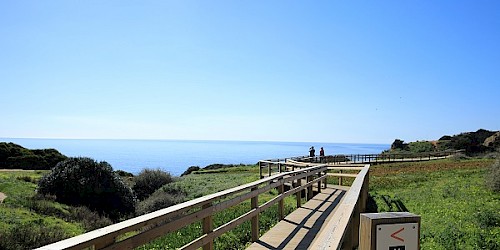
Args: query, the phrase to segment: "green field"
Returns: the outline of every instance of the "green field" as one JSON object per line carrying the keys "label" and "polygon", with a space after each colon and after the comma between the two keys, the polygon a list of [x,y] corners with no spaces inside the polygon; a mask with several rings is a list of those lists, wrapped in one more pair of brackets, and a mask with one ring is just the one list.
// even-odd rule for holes
{"label": "green field", "polygon": [[[493,160],[474,159],[458,161],[445,160],[417,163],[391,164],[372,166],[370,173],[370,194],[372,199],[368,206],[372,212],[397,211],[407,211],[420,215],[422,219],[421,238],[421,249],[500,249],[500,194],[494,193],[485,187],[484,178]],[[0,171],[0,191],[8,196],[0,206],[0,249],[24,249],[45,244],[54,240],[79,234],[90,229],[82,221],[74,219],[75,209],[52,201],[35,196],[36,182],[44,172],[38,171]],[[174,183],[168,184],[171,188],[185,192],[188,200],[254,181],[258,179],[258,168],[254,166],[238,167],[215,170],[184,176]],[[187,227],[147,244],[139,249],[175,249],[202,235],[199,223]],[[247,222],[216,239],[215,245],[216,249],[244,249],[250,240],[250,223]],[[214,215],[215,228],[247,212],[250,205],[248,201],[242,204]],[[277,209],[275,205],[260,216],[260,233],[262,234],[277,222]],[[292,212],[295,207],[294,197],[288,197],[285,201],[286,213]],[[259,202],[263,203],[277,194],[275,189],[266,194],[259,196]]]}
{"label": "green field", "polygon": [[371,208],[380,212],[389,211],[408,211],[421,216],[421,249],[500,249],[500,194],[492,192],[485,187],[485,177],[488,167],[494,162],[490,160],[467,160],[459,161],[443,160],[441,161],[382,165],[372,167],[370,175],[370,195],[374,198],[376,206]]}

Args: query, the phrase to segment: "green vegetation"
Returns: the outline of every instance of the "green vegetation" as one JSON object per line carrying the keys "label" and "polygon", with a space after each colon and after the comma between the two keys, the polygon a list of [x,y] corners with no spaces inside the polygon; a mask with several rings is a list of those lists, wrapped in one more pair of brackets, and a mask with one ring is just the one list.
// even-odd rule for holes
{"label": "green vegetation", "polygon": [[481,129],[475,132],[467,132],[451,136],[446,135],[441,137],[438,141],[420,141],[405,143],[403,140],[397,139],[391,144],[391,149],[385,153],[402,153],[406,152],[413,153],[417,153],[452,150],[464,150],[468,156],[473,155],[482,154],[490,152],[494,152],[496,148],[500,146],[500,132]]}
{"label": "green vegetation", "polygon": [[81,224],[62,219],[52,214],[58,214],[70,217],[72,213],[69,206],[47,201],[40,201],[36,198],[36,194],[35,190],[37,186],[30,180],[38,180],[45,171],[0,171],[0,191],[8,196],[0,206],[0,245],[0,249],[29,249],[41,246],[49,243],[80,234],[84,232],[84,228]]}
{"label": "green vegetation", "polygon": [[138,175],[134,177],[134,183],[133,190],[139,200],[143,200],[148,197],[152,194],[157,190],[163,186],[174,181],[173,177],[170,174],[159,169],[154,170],[152,169],[143,169]]}
{"label": "green vegetation", "polygon": [[373,166],[370,175],[370,194],[374,201],[370,205],[371,211],[408,211],[420,215],[422,219],[421,238],[421,249],[500,249],[500,194],[490,191],[485,184],[485,175],[489,175],[489,166],[493,164],[492,160],[471,159],[459,161],[446,160],[427,162],[392,164]]}
{"label": "green vegetation", "polygon": [[85,206],[102,214],[106,214],[111,218],[115,220],[123,216],[127,216],[131,214],[135,211],[135,202],[134,195],[130,187],[127,186],[118,175],[114,173],[112,167],[106,162],[96,162],[94,159],[78,157],[80,158],[69,158],[65,161],[61,162],[39,181],[38,192],[43,195],[54,195],[57,201],[65,204],[77,206]]}
{"label": "green vegetation", "polygon": [[500,157],[497,157],[495,161],[491,166],[487,175],[486,180],[487,186],[494,192],[500,193]]}
{"label": "green vegetation", "polygon": [[15,169],[38,170],[47,170],[55,166],[59,162],[65,160],[67,157],[63,155],[55,149],[39,149],[33,150],[27,149],[19,145],[12,143],[0,142],[0,169]]}
{"label": "green vegetation", "polygon": [[[0,171],[0,191],[8,196],[0,206],[0,249],[29,249],[47,244],[113,223],[109,216],[116,222],[125,215],[131,216],[144,214],[182,202],[258,180],[259,171],[257,166],[214,164],[202,169],[193,167],[179,178],[175,178],[160,170],[145,170],[137,176],[121,171],[114,172],[109,164],[86,158],[70,158],[59,163],[50,171]],[[500,249],[500,160],[497,154],[490,153],[483,159],[472,158],[465,155],[458,155],[447,160],[413,163],[400,163],[372,166],[370,176],[370,200],[368,204],[370,212],[399,211],[408,211],[422,216],[421,243],[423,249]],[[186,244],[202,235],[201,223],[195,223],[151,242],[139,249],[174,249]],[[250,223],[246,222],[216,239],[215,244],[216,249],[244,249],[250,240]],[[214,226],[218,227],[249,211],[250,201],[214,214]],[[419,142],[406,144],[401,140],[396,140],[394,150],[424,152],[441,143]],[[259,217],[261,235],[273,226],[278,218],[276,205],[268,209]],[[294,197],[288,197],[285,201],[286,215],[294,210],[296,205]],[[259,204],[263,203],[276,196],[276,190],[259,196]],[[337,183],[338,178],[330,178],[328,183]],[[497,141],[490,136],[488,142],[493,145]],[[443,137],[443,141],[452,141],[454,137]],[[352,180],[346,178],[343,185],[348,185]],[[482,137],[490,134],[479,131]],[[135,200],[136,195],[141,197],[140,201]],[[119,208],[112,205],[121,204]]]}

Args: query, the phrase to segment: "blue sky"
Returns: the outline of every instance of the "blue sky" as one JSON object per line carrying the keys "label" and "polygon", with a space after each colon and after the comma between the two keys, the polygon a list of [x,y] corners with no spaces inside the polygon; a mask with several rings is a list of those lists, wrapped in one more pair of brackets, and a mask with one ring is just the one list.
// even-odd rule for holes
{"label": "blue sky", "polygon": [[398,138],[408,141],[437,139],[444,134],[453,134],[480,129],[499,130],[500,120],[500,7],[500,1],[428,1],[40,1],[0,1],[0,118],[0,137],[55,138],[166,139],[389,143]]}

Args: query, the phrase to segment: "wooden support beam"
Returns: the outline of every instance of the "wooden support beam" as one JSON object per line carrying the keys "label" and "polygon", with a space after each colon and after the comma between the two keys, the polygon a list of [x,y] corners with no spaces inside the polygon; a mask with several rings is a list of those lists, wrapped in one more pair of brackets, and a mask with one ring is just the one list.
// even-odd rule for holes
{"label": "wooden support beam", "polygon": [[[213,219],[212,215],[210,215],[202,219],[202,229],[204,234],[208,234],[212,232],[213,230]],[[213,239],[204,245],[203,246],[203,250],[213,250],[214,246],[213,241]],[[206,209],[212,206],[212,203],[208,203],[204,205],[203,204],[202,209]]]}
{"label": "wooden support beam", "polygon": [[[256,212],[255,216],[251,217],[251,231],[252,241],[255,242],[259,239],[259,214],[257,213]],[[251,209],[257,209],[258,207],[258,195],[252,198],[251,199]],[[250,190],[254,191],[257,190],[257,187],[255,187]]]}
{"label": "wooden support beam", "polygon": [[[297,192],[296,195],[296,204],[297,208],[301,207],[301,192]],[[295,187],[300,187],[301,185],[301,179],[297,179],[296,182]]]}
{"label": "wooden support beam", "polygon": [[[278,203],[278,210],[279,220],[283,220],[285,216],[284,213],[284,199],[281,199]],[[284,191],[284,186],[283,184],[279,186],[278,185],[279,196],[283,195]]]}

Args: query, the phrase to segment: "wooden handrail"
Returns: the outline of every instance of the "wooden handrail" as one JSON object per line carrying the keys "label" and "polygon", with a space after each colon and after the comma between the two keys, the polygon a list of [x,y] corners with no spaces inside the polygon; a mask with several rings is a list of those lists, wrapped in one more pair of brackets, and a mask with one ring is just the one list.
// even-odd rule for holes
{"label": "wooden handrail", "polygon": [[359,222],[359,213],[364,211],[366,207],[366,200],[368,193],[369,165],[366,165],[360,172],[345,195],[344,200],[340,203],[331,220],[327,222],[325,227],[315,239],[311,249],[351,249],[357,246],[357,241]]}
{"label": "wooden handrail", "polygon": [[[146,243],[156,238],[179,229],[196,222],[204,220],[204,235],[186,245],[181,249],[196,249],[202,246],[213,246],[212,240],[248,220],[254,221],[262,211],[290,196],[310,187],[316,183],[320,183],[327,178],[326,172],[329,168],[324,164],[290,172],[286,172],[269,177],[247,184],[202,197],[121,222],[39,248],[40,250],[57,249],[80,249],[90,247],[97,249],[131,249]],[[281,192],[274,198],[259,206],[252,206],[249,211],[237,218],[215,229],[210,229],[210,221],[215,213],[222,211],[250,199],[255,199],[261,194],[265,193],[274,188],[282,190],[282,186],[288,182],[293,183],[303,179],[307,180],[303,185],[297,186],[285,192]],[[118,236],[132,232],[138,233],[121,241],[116,242]],[[145,227],[150,229],[141,232]],[[251,233],[259,235],[258,231]],[[251,226],[258,230],[258,226]],[[278,213],[283,215],[283,210]]]}

